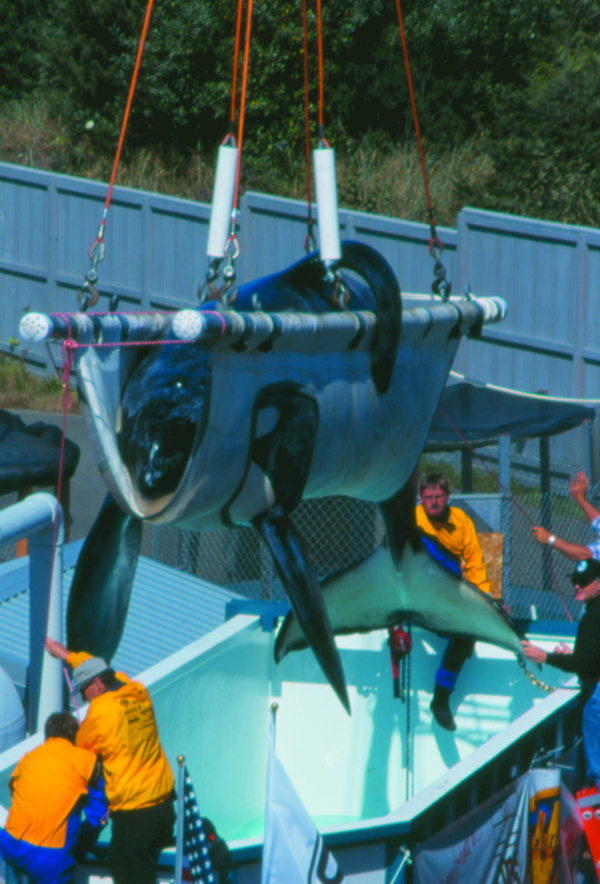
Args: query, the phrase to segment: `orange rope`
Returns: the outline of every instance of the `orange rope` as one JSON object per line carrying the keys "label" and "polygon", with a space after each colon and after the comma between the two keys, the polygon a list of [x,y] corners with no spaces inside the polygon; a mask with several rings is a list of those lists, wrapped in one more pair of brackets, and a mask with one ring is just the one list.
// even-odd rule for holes
{"label": "orange rope", "polygon": [[302,0],[303,24],[304,68],[305,110],[306,161],[307,187],[307,236],[305,242],[305,250],[308,252],[314,242],[313,229],[312,206],[311,170],[310,161],[310,130],[309,105],[308,51],[307,16],[306,0]]}
{"label": "orange rope", "polygon": [[238,131],[238,154],[236,172],[232,220],[232,228],[231,235],[235,236],[235,220],[237,208],[240,175],[245,107],[250,47],[251,21],[252,15],[253,0],[248,0],[245,46],[245,53],[240,106],[240,117]]}
{"label": "orange rope", "polygon": [[233,135],[235,123],[235,106],[236,96],[237,74],[239,59],[239,53],[243,7],[243,0],[238,0],[238,8],[234,56],[233,78],[232,87],[231,113],[230,126],[230,135]]}
{"label": "orange rope", "polygon": [[153,4],[153,0],[149,0],[146,12],[140,43],[138,51],[123,121],[116,155],[114,163],[104,210],[97,237],[90,248],[89,253],[91,259],[95,245],[103,243],[105,226],[107,214],[111,199],[123,145],[135,88],[150,19]]}
{"label": "orange rope", "polygon": [[322,25],[321,0],[317,0],[318,39],[319,80],[319,138],[325,142],[324,135],[323,115],[324,111],[324,86],[323,63],[322,38]]}
{"label": "orange rope", "polygon": [[395,0],[399,22],[403,50],[411,103],[421,165],[429,217],[429,221],[431,230],[432,241],[438,239],[435,228],[435,223],[432,203],[429,190],[427,175],[418,119],[410,68],[406,43],[404,26],[401,8],[400,4],[400,0]]}

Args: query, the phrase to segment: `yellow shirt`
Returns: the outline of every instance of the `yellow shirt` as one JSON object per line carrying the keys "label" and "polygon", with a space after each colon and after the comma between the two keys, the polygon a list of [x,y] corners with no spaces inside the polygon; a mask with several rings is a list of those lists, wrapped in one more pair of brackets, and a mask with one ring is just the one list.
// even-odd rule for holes
{"label": "yellow shirt", "polygon": [[[78,746],[84,747],[101,756],[107,796],[111,810],[130,810],[153,805],[167,798],[173,790],[174,780],[170,765],[160,744],[152,703],[147,690],[141,683],[131,680],[121,672],[115,676],[125,684],[116,691],[107,691],[91,701],[87,715],[78,732],[76,740]],[[89,657],[89,653],[70,654],[67,662],[74,668]]]}
{"label": "yellow shirt", "polygon": [[448,550],[461,558],[463,576],[485,593],[490,593],[492,588],[488,577],[481,547],[472,521],[459,507],[450,507],[448,522],[429,519],[422,505],[416,507],[417,525],[427,534],[434,537]]}
{"label": "yellow shirt", "polygon": [[96,755],[91,751],[73,746],[66,738],[48,738],[45,743],[25,755],[17,765],[11,779],[13,789],[11,806],[5,829],[12,837],[40,847],[55,848],[64,848],[69,817],[80,798],[87,794],[87,785],[96,765]]}

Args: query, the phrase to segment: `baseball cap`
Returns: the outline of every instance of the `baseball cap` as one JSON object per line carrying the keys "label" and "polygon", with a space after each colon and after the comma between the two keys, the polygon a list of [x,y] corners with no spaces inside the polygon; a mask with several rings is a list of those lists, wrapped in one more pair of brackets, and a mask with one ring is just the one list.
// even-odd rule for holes
{"label": "baseball cap", "polygon": [[73,670],[73,675],[71,692],[71,696],[74,696],[82,691],[83,688],[98,675],[110,668],[104,659],[96,657],[92,657],[84,661]]}
{"label": "baseball cap", "polygon": [[600,577],[600,562],[592,558],[580,561],[577,565],[575,571],[568,575],[574,585],[583,588],[587,586]]}

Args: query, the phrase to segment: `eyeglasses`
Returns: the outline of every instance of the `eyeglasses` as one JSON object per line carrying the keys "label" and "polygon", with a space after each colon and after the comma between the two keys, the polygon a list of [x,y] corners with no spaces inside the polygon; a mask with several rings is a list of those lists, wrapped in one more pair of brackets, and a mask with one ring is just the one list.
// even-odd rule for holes
{"label": "eyeglasses", "polygon": [[444,493],[440,494],[424,495],[421,496],[423,501],[432,502],[436,501],[440,501],[446,499],[448,495]]}

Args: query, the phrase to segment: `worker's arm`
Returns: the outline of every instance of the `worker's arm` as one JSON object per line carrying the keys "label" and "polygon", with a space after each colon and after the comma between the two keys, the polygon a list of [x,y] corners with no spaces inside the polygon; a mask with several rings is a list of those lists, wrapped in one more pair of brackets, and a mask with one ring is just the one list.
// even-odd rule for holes
{"label": "worker's arm", "polygon": [[45,644],[46,649],[51,656],[62,660],[70,665],[73,669],[92,656],[86,652],[71,652],[63,645],[58,641],[47,638]]}
{"label": "worker's arm", "polygon": [[532,532],[534,539],[543,545],[548,545],[556,549],[570,559],[574,561],[579,561],[593,557],[591,550],[585,545],[571,543],[557,536],[552,544],[549,544],[549,540],[552,535],[547,529],[539,526],[534,526]]}
{"label": "worker's arm", "polygon": [[525,656],[529,659],[537,663],[545,663],[547,658],[547,652],[525,640],[522,640],[521,643],[523,646]]}
{"label": "worker's arm", "polygon": [[587,499],[587,493],[589,485],[589,481],[586,475],[583,471],[578,471],[575,481],[570,481],[570,489],[572,497],[579,505],[582,509],[591,524],[600,514],[600,511],[593,506]]}
{"label": "worker's arm", "polygon": [[49,654],[55,658],[61,659],[66,662],[70,653],[66,647],[59,642],[50,638],[46,638],[45,643],[45,647]]}

